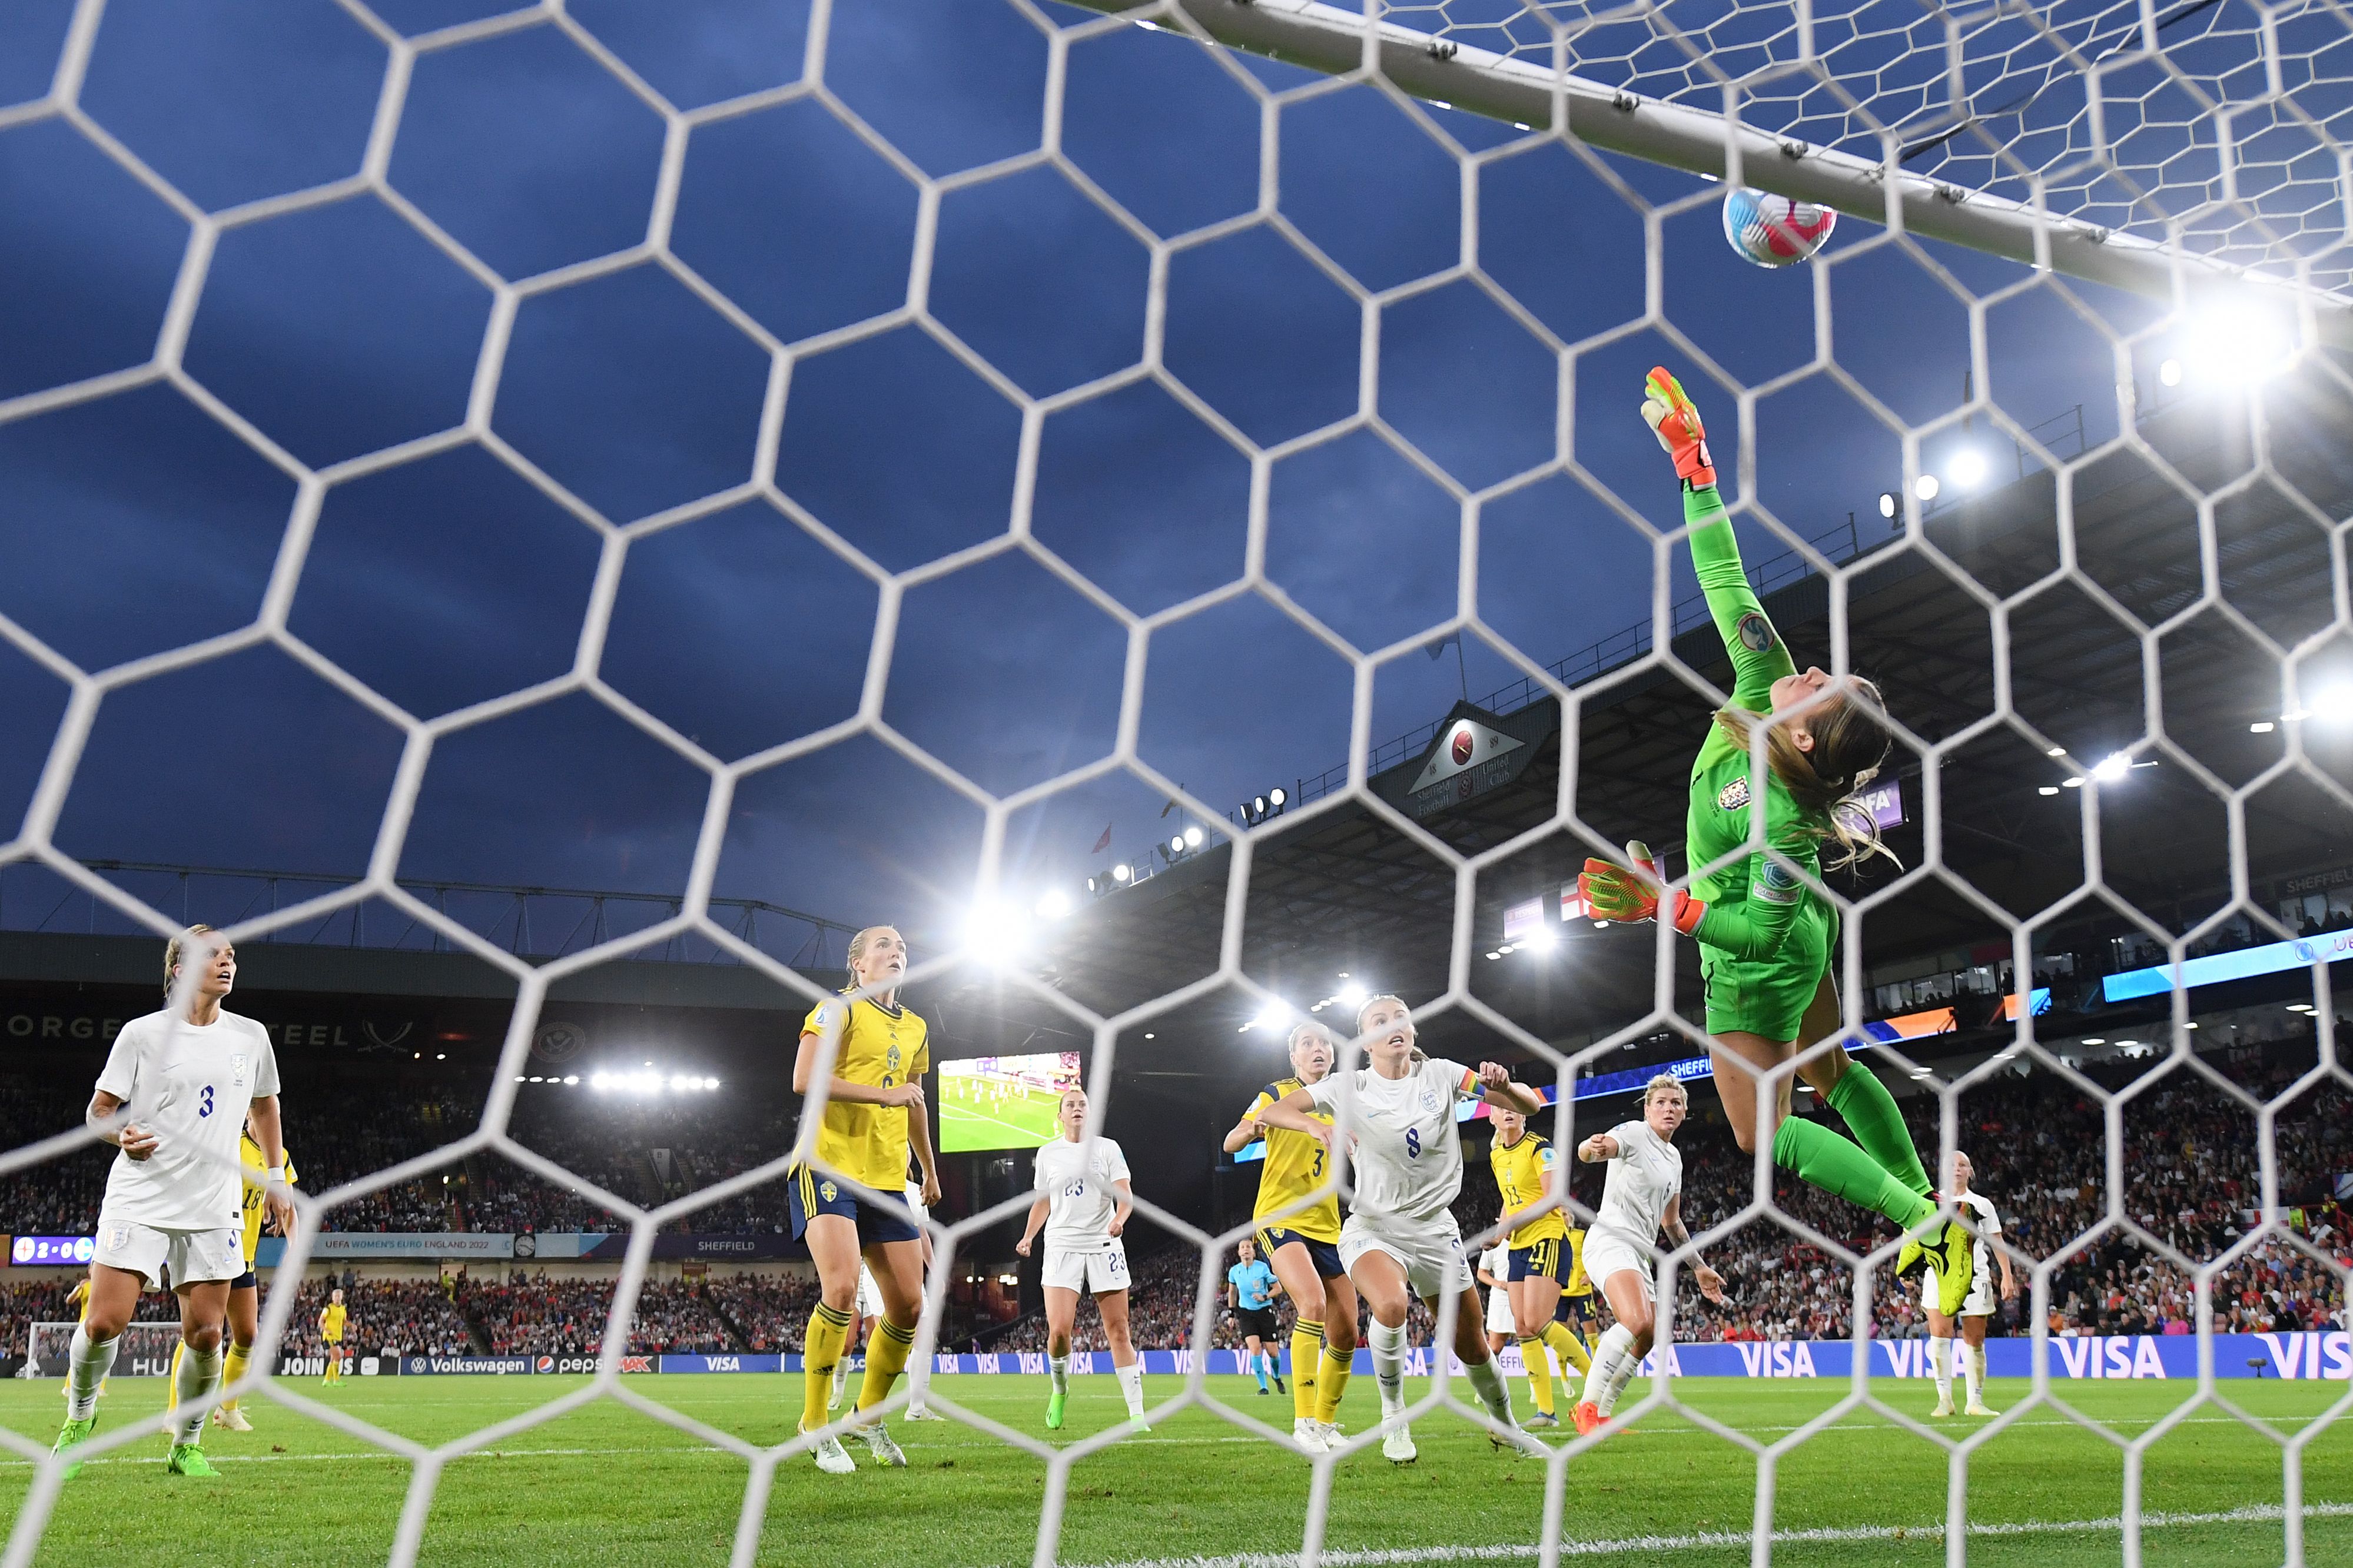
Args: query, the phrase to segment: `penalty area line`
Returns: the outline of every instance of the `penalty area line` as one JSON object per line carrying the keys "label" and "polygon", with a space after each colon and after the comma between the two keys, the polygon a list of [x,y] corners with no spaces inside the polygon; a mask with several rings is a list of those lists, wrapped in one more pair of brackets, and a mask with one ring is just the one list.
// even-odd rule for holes
{"label": "penalty area line", "polygon": [[[1476,1546],[1437,1546],[1366,1551],[1325,1550],[1317,1561],[1329,1568],[1402,1568],[1409,1564],[1521,1561],[1540,1557],[1540,1546],[1516,1543]],[[1562,1540],[1560,1557],[1596,1556],[1630,1552],[1669,1552],[1752,1547],[1750,1532],[1713,1531],[1604,1540]],[[1773,1545],[1835,1544],[1943,1539],[1942,1524],[1913,1526],[1828,1527],[1773,1531]],[[2227,1524],[2277,1522],[2285,1519],[2285,1508],[2274,1504],[2205,1512],[2149,1512],[2139,1520],[2143,1531]],[[1219,1556],[1165,1557],[1092,1565],[1089,1568],[1293,1568],[1301,1553],[1254,1552]],[[1971,1523],[1967,1535],[1978,1538],[2117,1532],[2124,1527],[2120,1516],[2102,1519]],[[2301,1511],[2306,1520],[2353,1517],[2353,1502],[2306,1505]]]}

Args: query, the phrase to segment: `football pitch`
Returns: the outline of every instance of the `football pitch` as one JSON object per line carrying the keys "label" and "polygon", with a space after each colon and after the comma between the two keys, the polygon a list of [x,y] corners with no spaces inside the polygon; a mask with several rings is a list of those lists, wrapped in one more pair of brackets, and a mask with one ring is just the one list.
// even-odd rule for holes
{"label": "football pitch", "polygon": [[1032,1087],[1027,1095],[1013,1092],[1001,1100],[990,1100],[981,1084],[966,1083],[967,1097],[944,1091],[940,1100],[941,1149],[946,1152],[1041,1146],[1056,1136],[1059,1099],[1051,1091]]}
{"label": "football pitch", "polygon": [[[605,1398],[520,1431],[446,1467],[419,1559],[432,1564],[691,1565],[727,1562],[749,1476],[746,1463],[640,1411]],[[85,1564],[146,1541],[181,1563],[342,1565],[383,1560],[393,1541],[411,1465],[265,1397],[248,1402],[254,1432],[207,1436],[221,1479],[201,1482],[166,1475],[160,1436],[92,1461],[63,1491],[37,1561]],[[910,1468],[827,1478],[802,1457],[779,1470],[768,1499],[758,1561],[779,1565],[1021,1565],[1032,1562],[1044,1478],[1041,1461],[962,1425],[897,1423]],[[1197,1408],[1081,1460],[1072,1472],[1058,1554],[1063,1563],[1263,1568],[1259,1554],[1297,1553],[1309,1500],[1311,1466]],[[1371,1447],[1335,1467],[1326,1560],[1344,1564],[1535,1561],[1547,1468],[1535,1458],[1493,1453],[1482,1430],[1437,1412],[1416,1422],[1419,1462],[1396,1469]],[[1749,1453],[1688,1421],[1657,1415],[1569,1465],[1562,1509],[1563,1556],[1638,1553],[1647,1563],[1701,1568],[1748,1563],[1756,1465]],[[2191,1411],[2146,1451],[2143,1558],[2151,1564],[2274,1563],[2284,1557],[2280,1444],[2346,1394],[2342,1384],[2263,1381],[2224,1385],[2271,1436],[2209,1405]],[[1942,1565],[1947,1468],[1941,1449],[1860,1410],[1831,1419],[1779,1462],[1775,1563]],[[2039,1567],[2118,1563],[2125,1458],[2113,1444],[2042,1406],[1985,1443],[1970,1464],[1970,1563]],[[340,1410],[428,1446],[548,1405],[585,1378],[451,1376],[294,1383]],[[798,1377],[744,1374],[628,1379],[630,1391],[758,1445],[785,1440],[797,1415]],[[1701,1412],[1769,1444],[1833,1406],[1844,1386],[1813,1381],[1682,1380],[1678,1392]],[[2329,1426],[2306,1451],[2306,1561],[2353,1563],[2353,1427]],[[2127,1437],[2143,1433],[2195,1392],[2185,1384],[2123,1382],[2070,1384],[2076,1406]],[[1042,1436],[1043,1378],[939,1377],[934,1389],[1017,1429]],[[58,1383],[43,1381],[0,1387],[0,1419],[45,1443],[62,1415]],[[1111,1377],[1077,1378],[1062,1439],[1098,1434],[1123,1413]],[[101,1435],[161,1412],[162,1379],[118,1379],[101,1406]],[[1209,1392],[1253,1415],[1288,1426],[1289,1404],[1243,1379],[1218,1377]],[[1359,1379],[1342,1415],[1352,1431],[1373,1418],[1370,1380]],[[1927,1384],[1882,1382],[1873,1390],[1925,1415]],[[27,1490],[31,1467],[12,1458],[0,1469],[11,1513]],[[1994,1383],[1989,1400],[2006,1409],[2026,1386]],[[1148,1380],[1155,1402],[1182,1391],[1172,1377]]]}

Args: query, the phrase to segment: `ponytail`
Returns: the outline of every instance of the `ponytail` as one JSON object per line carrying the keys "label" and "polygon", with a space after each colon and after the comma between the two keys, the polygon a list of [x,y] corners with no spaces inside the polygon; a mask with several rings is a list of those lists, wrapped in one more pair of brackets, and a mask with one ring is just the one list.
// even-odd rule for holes
{"label": "ponytail", "polygon": [[1821,860],[1822,872],[1850,868],[1876,856],[1901,864],[1883,842],[1875,818],[1861,798],[1877,775],[1892,743],[1892,733],[1876,710],[1883,703],[1878,687],[1860,676],[1849,676],[1851,693],[1815,710],[1807,725],[1815,743],[1810,752],[1796,746],[1790,726],[1741,707],[1726,707],[1716,711],[1714,721],[1746,752],[1757,726],[1764,725],[1766,763],[1773,777],[1786,788],[1819,838],[1837,847]]}

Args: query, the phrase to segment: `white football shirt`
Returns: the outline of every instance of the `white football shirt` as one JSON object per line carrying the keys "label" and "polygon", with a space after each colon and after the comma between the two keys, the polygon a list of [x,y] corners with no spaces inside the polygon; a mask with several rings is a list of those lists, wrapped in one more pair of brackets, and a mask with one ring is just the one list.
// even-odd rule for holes
{"label": "white football shirt", "polygon": [[1097,1139],[1092,1162],[1086,1159],[1086,1144],[1058,1137],[1037,1151],[1032,1189],[1050,1197],[1049,1217],[1043,1235],[1048,1245],[1059,1250],[1103,1251],[1115,1244],[1108,1231],[1120,1197],[1113,1184],[1130,1177],[1130,1169],[1117,1142],[1107,1137]]}
{"label": "white football shirt", "polygon": [[1479,1254],[1476,1267],[1499,1281],[1508,1281],[1510,1248],[1506,1242],[1499,1242]]}
{"label": "white football shirt", "polygon": [[[1988,1198],[1973,1190],[1956,1196],[1954,1201],[1982,1242],[2000,1236],[2001,1227],[1997,1212]],[[1981,1245],[1974,1249],[1973,1286],[1990,1286],[1993,1274],[1993,1247]]]}
{"label": "white football shirt", "polygon": [[1355,1195],[1350,1212],[1368,1217],[1426,1221],[1443,1214],[1460,1192],[1463,1166],[1454,1110],[1460,1099],[1480,1092],[1476,1073],[1459,1063],[1432,1057],[1413,1067],[1399,1079],[1382,1079],[1368,1066],[1347,1075],[1333,1074],[1307,1088],[1317,1108],[1340,1115],[1344,1081],[1353,1086]]}
{"label": "white football shirt", "polygon": [[223,1011],[211,1025],[196,1026],[164,1010],[126,1023],[115,1040],[95,1087],[125,1101],[132,1121],[157,1136],[155,1152],[141,1162],[119,1152],[110,1170],[100,1223],[134,1223],[164,1229],[211,1229],[243,1226],[239,1139],[248,1108],[254,1099],[279,1094],[280,1079],[267,1029],[251,1019]]}
{"label": "white football shirt", "polygon": [[1668,1203],[1681,1193],[1682,1153],[1641,1121],[1628,1121],[1611,1129],[1609,1134],[1618,1143],[1620,1153],[1609,1163],[1603,1198],[1597,1213],[1596,1228],[1606,1228],[1623,1238],[1630,1239],[1647,1256],[1653,1255],[1662,1218]]}

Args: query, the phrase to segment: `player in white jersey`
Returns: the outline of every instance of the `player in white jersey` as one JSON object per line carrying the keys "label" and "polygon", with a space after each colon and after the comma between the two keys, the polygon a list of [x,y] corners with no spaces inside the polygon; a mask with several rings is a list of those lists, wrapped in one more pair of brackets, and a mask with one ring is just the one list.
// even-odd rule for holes
{"label": "player in white jersey", "polygon": [[266,1157],[265,1196],[269,1215],[290,1236],[295,1219],[286,1187],[277,1065],[263,1026],[221,1008],[237,978],[234,949],[199,924],[168,943],[164,963],[165,1009],[126,1024],[112,1045],[86,1115],[117,1150],[101,1205],[87,1311],[71,1342],[67,1417],[52,1449],[60,1456],[86,1439],[96,1425],[96,1396],[142,1291],[169,1282],[181,1305],[182,1341],[167,1474],[216,1477],[198,1446],[222,1365],[222,1334],[231,1282],[244,1271],[241,1135],[248,1123]]}
{"label": "player in white jersey", "polygon": [[[1655,1240],[1662,1231],[1678,1249],[1690,1242],[1680,1211],[1682,1157],[1671,1142],[1688,1113],[1688,1095],[1680,1080],[1662,1073],[1645,1088],[1641,1121],[1630,1121],[1584,1141],[1576,1151],[1580,1163],[1609,1163],[1603,1199],[1587,1233],[1584,1259],[1588,1277],[1599,1284],[1617,1321],[1596,1346],[1574,1420],[1579,1435],[1588,1435],[1609,1421],[1620,1394],[1655,1342]],[[1694,1258],[1694,1278],[1704,1296],[1717,1304],[1725,1300],[1724,1282],[1715,1270]]]}
{"label": "player in white jersey", "polygon": [[[1976,1235],[1973,1279],[1957,1318],[1963,1342],[1966,1415],[1993,1415],[1981,1398],[1986,1373],[1985,1339],[1991,1318],[1999,1309],[1992,1279],[1994,1256],[1998,1255],[2001,1282],[1999,1300],[2015,1300],[2020,1289],[2007,1249],[1986,1244],[2002,1233],[1995,1205],[1972,1189],[1973,1166],[1967,1153],[1956,1152],[1947,1194]],[[1923,1287],[1938,1399],[1932,1415],[1941,1417],[1952,1415],[1951,1384],[1955,1321],[1938,1310],[1937,1284],[1933,1268]]]}
{"label": "player in white jersey", "polygon": [[1062,1092],[1057,1115],[1061,1135],[1037,1152],[1033,1184],[1037,1194],[1016,1252],[1027,1258],[1041,1225],[1046,1231],[1042,1282],[1048,1324],[1050,1383],[1046,1426],[1060,1428],[1069,1388],[1070,1356],[1080,1293],[1092,1294],[1096,1301],[1120,1387],[1134,1430],[1145,1431],[1142,1371],[1128,1329],[1129,1270],[1121,1235],[1134,1207],[1129,1167],[1116,1142],[1098,1136],[1091,1152],[1084,1143],[1088,1096],[1075,1084]]}
{"label": "player in white jersey", "polygon": [[[1488,1061],[1474,1070],[1457,1062],[1420,1056],[1409,1010],[1399,998],[1381,994],[1363,1004],[1356,1026],[1370,1065],[1294,1090],[1260,1114],[1261,1121],[1317,1136],[1337,1154],[1345,1130],[1355,1173],[1355,1194],[1338,1242],[1341,1259],[1374,1318],[1368,1338],[1383,1412],[1383,1453],[1394,1463],[1409,1463],[1418,1456],[1403,1411],[1407,1314],[1417,1295],[1437,1314],[1441,1299],[1456,1300],[1455,1352],[1475,1393],[1495,1421],[1516,1435],[1509,1397],[1482,1331],[1483,1311],[1450,1205],[1460,1192],[1463,1168],[1454,1108],[1465,1097],[1527,1113],[1542,1109],[1538,1096],[1513,1081],[1506,1068]],[[1309,1111],[1333,1111],[1338,1124],[1314,1121]],[[1513,1441],[1490,1432],[1499,1448]]]}
{"label": "player in white jersey", "polygon": [[1488,1289],[1488,1303],[1484,1322],[1490,1354],[1499,1354],[1515,1334],[1516,1323],[1511,1301],[1508,1279],[1510,1248],[1507,1237],[1499,1237],[1496,1243],[1479,1254],[1476,1266],[1476,1282]]}

